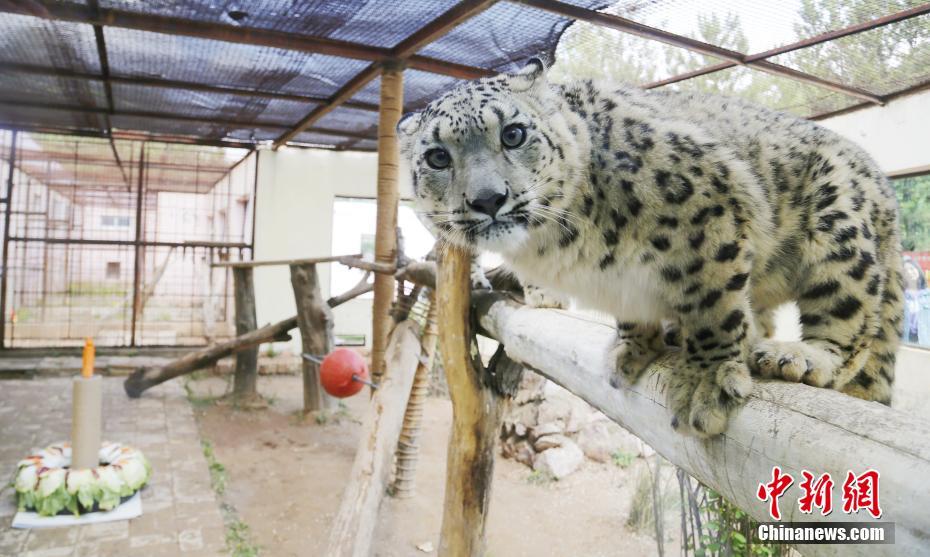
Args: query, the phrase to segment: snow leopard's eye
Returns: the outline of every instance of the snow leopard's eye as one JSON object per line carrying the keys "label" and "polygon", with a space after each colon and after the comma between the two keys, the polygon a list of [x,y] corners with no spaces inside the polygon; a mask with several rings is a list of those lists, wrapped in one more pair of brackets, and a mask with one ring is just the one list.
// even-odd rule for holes
{"label": "snow leopard's eye", "polygon": [[448,167],[451,162],[451,158],[449,154],[446,150],[439,148],[435,148],[430,150],[424,155],[428,166],[436,170],[442,170]]}
{"label": "snow leopard's eye", "polygon": [[526,128],[521,124],[510,124],[503,129],[501,133],[501,143],[507,148],[511,149],[516,148],[522,145],[526,138]]}

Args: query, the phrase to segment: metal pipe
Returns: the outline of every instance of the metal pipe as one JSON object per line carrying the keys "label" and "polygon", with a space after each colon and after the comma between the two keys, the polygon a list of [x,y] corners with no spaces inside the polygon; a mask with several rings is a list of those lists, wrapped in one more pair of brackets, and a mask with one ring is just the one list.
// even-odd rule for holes
{"label": "metal pipe", "polygon": [[6,204],[4,209],[5,217],[4,221],[2,267],[2,280],[0,280],[0,348],[6,348],[6,308],[9,273],[8,265],[11,217],[13,195],[17,139],[18,133],[14,130],[11,134],[11,146],[8,160],[9,168],[7,182],[7,189],[5,197]]}

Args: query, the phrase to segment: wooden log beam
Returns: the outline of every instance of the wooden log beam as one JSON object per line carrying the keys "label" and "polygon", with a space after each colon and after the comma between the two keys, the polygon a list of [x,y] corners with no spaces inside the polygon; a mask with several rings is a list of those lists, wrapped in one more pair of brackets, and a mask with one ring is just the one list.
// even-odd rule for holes
{"label": "wooden log beam", "polygon": [[[266,325],[258,329],[224,342],[189,353],[165,366],[157,368],[139,368],[128,377],[124,383],[124,389],[131,398],[139,397],[147,389],[161,383],[199,369],[213,365],[220,360],[243,350],[247,350],[268,342],[285,342],[291,340],[288,331],[298,326],[297,315],[273,324]],[[330,298],[327,302],[330,308],[334,308],[360,295],[371,291],[373,285],[361,282],[345,293]]]}
{"label": "wooden log beam", "polygon": [[369,557],[372,553],[372,544],[379,508],[389,482],[395,448],[400,434],[406,403],[420,355],[420,344],[416,332],[416,324],[405,320],[394,329],[387,353],[387,366],[389,371],[374,394],[365,414],[348,484],[345,488],[339,509],[333,521],[324,555],[331,557]]}
{"label": "wooden log beam", "polygon": [[360,259],[363,254],[355,254],[351,255],[323,256],[319,257],[271,260],[261,260],[213,263],[212,267],[251,268],[263,266],[297,265],[321,263],[332,262],[339,262],[345,259]]}
{"label": "wooden log beam", "polygon": [[443,251],[438,267],[436,298],[440,351],[453,407],[452,432],[448,447],[444,505],[439,552],[440,557],[468,557],[484,555],[485,529],[492,481],[496,440],[499,432],[503,409],[498,396],[483,380],[480,360],[476,362],[472,348],[473,338],[470,323],[470,254],[456,246]]}
{"label": "wooden log beam", "polygon": [[[321,357],[332,351],[334,343],[333,328],[334,322],[331,308],[322,297],[315,263],[305,263],[290,265],[291,281],[294,293],[303,353]],[[302,357],[302,366],[304,412],[308,412],[334,408],[337,401],[325,393],[320,384],[320,364]]]}
{"label": "wooden log beam", "polygon": [[[660,454],[749,513],[755,520],[768,521],[767,504],[755,499],[759,484],[770,480],[774,464],[797,479],[781,499],[782,522],[867,520],[867,514],[854,517],[835,511],[825,518],[818,513],[800,514],[797,503],[802,469],[842,480],[850,469],[858,474],[871,467],[881,473],[882,521],[895,523],[895,545],[844,545],[842,554],[868,556],[917,555],[925,553],[930,532],[930,493],[921,482],[930,475],[930,422],[874,403],[852,398],[835,391],[798,384],[758,381],[749,402],[736,414],[725,433],[707,441],[677,434],[670,426],[672,415],[665,405],[664,387],[669,374],[674,372],[669,356],[656,362],[637,385],[614,390],[607,381],[613,366],[606,354],[616,335],[612,325],[585,316],[558,310],[530,309],[499,294],[482,293],[475,295],[475,310],[483,332],[503,343],[508,356],[560,384],[648,443]],[[806,556],[831,556],[839,554],[835,545],[802,545],[797,548]]]}
{"label": "wooden log beam", "polygon": [[[243,336],[255,330],[257,326],[253,272],[252,268],[234,268],[233,272],[235,315],[235,324],[237,336]],[[238,400],[249,401],[258,398],[257,385],[257,375],[258,347],[254,346],[237,352],[233,391],[233,397]]]}
{"label": "wooden log beam", "polygon": [[[399,64],[385,65],[381,74],[380,107],[378,134],[377,207],[375,245],[375,262],[383,265],[396,266],[397,262],[396,230],[399,198],[398,179],[398,164],[399,154],[396,127],[403,111],[403,67]],[[372,315],[372,376],[377,383],[385,372],[384,358],[391,322],[390,311],[394,293],[394,278],[390,275],[376,274],[374,280],[374,297]]]}
{"label": "wooden log beam", "polygon": [[218,361],[242,350],[248,350],[268,342],[282,342],[290,340],[289,331],[297,326],[297,317],[295,316],[276,323],[267,325],[246,334],[212,346],[191,352],[180,358],[162,367],[152,368],[146,367],[138,369],[128,376],[124,383],[124,389],[129,397],[136,398],[149,388],[169,380],[215,364]]}

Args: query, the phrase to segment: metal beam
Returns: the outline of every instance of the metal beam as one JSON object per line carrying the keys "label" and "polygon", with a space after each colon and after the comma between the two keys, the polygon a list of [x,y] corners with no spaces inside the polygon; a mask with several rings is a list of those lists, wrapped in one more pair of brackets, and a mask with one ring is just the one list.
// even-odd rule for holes
{"label": "metal beam", "polygon": [[[222,119],[176,114],[142,111],[117,111],[112,114],[118,116],[201,123],[221,126],[288,130],[288,126],[282,123],[231,119]],[[108,109],[99,107],[87,107],[81,106],[26,102],[13,99],[0,99],[0,107],[5,106],[24,108],[34,108],[48,110],[58,110],[82,113],[99,114],[108,113]],[[307,131],[358,139],[376,139],[376,135],[369,133],[363,133],[325,128],[311,128]]]}
{"label": "metal beam", "polygon": [[[769,58],[871,30],[930,13],[930,4],[924,4],[919,6],[891,14],[866,22],[827,32],[796,42],[762,52],[746,55],[744,61],[749,63]],[[643,85],[644,89],[651,89],[720,71],[740,65],[732,61],[728,61],[695,70]]]}
{"label": "metal beam", "polygon": [[660,42],[702,54],[726,60],[736,65],[742,65],[777,76],[784,77],[859,98],[880,105],[884,103],[881,97],[867,91],[810,75],[790,68],[759,59],[751,61],[742,53],[669,32],[614,15],[595,11],[554,0],[511,0],[516,2],[565,17],[569,17],[597,25],[611,28],[640,37]]}
{"label": "metal beam", "polygon": [[[144,141],[168,144],[193,145],[254,150],[255,146],[252,142],[218,139],[207,139],[190,136],[181,136],[166,134],[158,134],[139,131],[115,131],[113,135],[114,139],[130,141]],[[0,121],[0,129],[13,130],[32,133],[58,135],[104,139],[108,139],[104,132],[97,130],[80,129],[50,126],[26,124]]]}
{"label": "metal beam", "polygon": [[[26,3],[0,2],[0,12],[28,15],[48,19],[114,27],[174,35],[178,35],[243,44],[276,48],[377,62],[385,61],[393,57],[391,50],[357,43],[263,29],[245,27],[150,14],[137,13],[101,8],[97,14],[87,7],[75,4],[55,2],[48,0],[32,0]],[[424,70],[460,78],[464,69],[471,71],[485,71],[478,68],[471,68],[426,57],[411,56],[414,65],[431,68]]]}
{"label": "metal beam", "polygon": [[18,134],[14,129],[11,134],[11,139],[8,163],[8,170],[6,194],[5,198],[3,236],[2,269],[2,276],[0,276],[0,348],[6,348],[5,332],[7,292],[9,277],[9,247],[11,223],[11,217],[15,179],[16,153]]}
{"label": "metal beam", "polygon": [[[176,80],[171,80],[148,76],[115,75],[110,72],[109,83],[116,84],[160,88],[167,89],[239,96],[262,99],[314,103],[323,103],[328,101],[327,97],[322,97],[280,92],[268,91],[222,85],[216,85]],[[105,81],[100,75],[64,69],[9,62],[0,62],[0,71],[12,72],[33,75],[100,82]],[[365,111],[378,112],[376,103],[347,102],[343,106]]]}
{"label": "metal beam", "polygon": [[[485,10],[496,2],[496,0],[465,0],[437,17],[402,41],[389,52],[389,57],[377,61],[358,74],[335,93],[327,103],[316,108],[309,113],[289,131],[279,137],[274,143],[275,150],[290,141],[324,116],[347,101],[370,82],[380,75],[384,63],[390,60],[397,61],[409,58],[408,64],[412,63],[417,69],[425,71],[434,71],[442,68],[436,67],[431,70],[425,70],[422,65],[416,67],[413,54],[429,43],[444,35],[460,23]],[[443,62],[441,67],[448,67],[447,63]]]}
{"label": "metal beam", "polygon": [[353,78],[336,92],[327,102],[315,108],[293,127],[284,133],[275,140],[273,146],[276,149],[285,144],[310,127],[314,123],[352,97],[380,74],[381,63],[373,63]]}

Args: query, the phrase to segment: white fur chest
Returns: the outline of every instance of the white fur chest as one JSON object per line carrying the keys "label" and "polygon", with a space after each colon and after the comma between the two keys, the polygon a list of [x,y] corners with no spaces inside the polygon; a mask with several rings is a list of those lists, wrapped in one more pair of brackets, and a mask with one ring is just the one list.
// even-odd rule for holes
{"label": "white fur chest", "polygon": [[642,264],[618,262],[602,271],[596,263],[577,260],[559,249],[540,257],[521,254],[512,258],[505,255],[504,259],[523,283],[548,289],[573,299],[583,308],[607,313],[622,321],[646,322],[655,323],[671,314],[669,306],[660,288],[662,282],[655,272]]}

